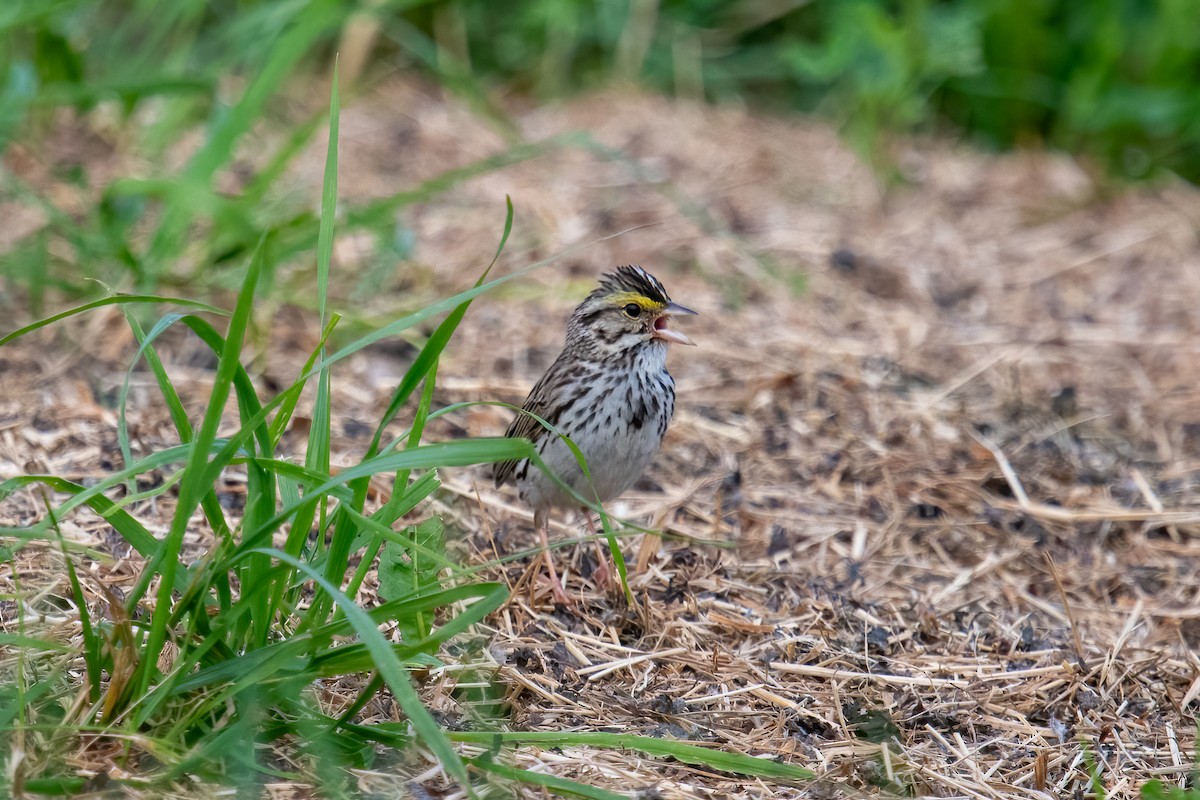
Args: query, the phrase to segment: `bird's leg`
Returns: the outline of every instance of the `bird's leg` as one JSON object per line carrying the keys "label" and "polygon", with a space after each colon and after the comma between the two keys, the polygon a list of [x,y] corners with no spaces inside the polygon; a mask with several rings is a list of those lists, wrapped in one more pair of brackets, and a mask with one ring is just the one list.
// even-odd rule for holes
{"label": "bird's leg", "polygon": [[547,531],[548,527],[548,511],[535,511],[534,520],[535,528],[538,534],[547,570],[549,580],[555,601],[563,605],[569,605],[571,601],[565,591],[557,574],[549,546]]}
{"label": "bird's leg", "polygon": [[592,578],[598,588],[606,589],[610,586],[612,577],[608,564],[612,557],[606,537],[601,536],[596,529],[590,510],[584,507],[582,511],[597,552],[597,564],[592,573]]}

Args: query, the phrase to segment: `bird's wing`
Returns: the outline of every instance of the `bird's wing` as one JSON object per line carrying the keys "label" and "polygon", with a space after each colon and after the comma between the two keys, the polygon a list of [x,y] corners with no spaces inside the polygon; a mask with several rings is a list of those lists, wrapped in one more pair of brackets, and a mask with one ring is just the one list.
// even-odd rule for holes
{"label": "bird's wing", "polygon": [[[522,409],[545,419],[553,424],[558,412],[550,387],[559,385],[563,362],[560,357],[531,390],[523,404]],[[552,435],[535,417],[525,413],[519,413],[509,426],[505,433],[505,438],[527,438],[536,444],[543,436]],[[499,486],[511,477],[520,461],[510,460],[496,463],[494,467],[495,486]]]}

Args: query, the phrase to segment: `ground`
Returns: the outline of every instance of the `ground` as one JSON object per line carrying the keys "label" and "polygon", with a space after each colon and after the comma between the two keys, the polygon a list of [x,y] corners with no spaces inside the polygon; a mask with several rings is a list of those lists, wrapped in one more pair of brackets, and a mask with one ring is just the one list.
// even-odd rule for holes
{"label": "ground", "polygon": [[[893,143],[899,180],[884,185],[824,123],[685,104],[630,92],[610,92],[541,108],[511,107],[521,138],[532,143],[583,130],[591,140],[537,148],[531,158],[479,174],[398,214],[412,241],[410,260],[381,279],[361,274],[373,242],[344,236],[334,256],[340,301],[366,326],[468,285],[489,260],[499,236],[506,193],[516,208],[513,238],[496,268],[503,273],[555,255],[555,260],[476,302],[442,361],[437,401],[520,399],[557,353],[568,312],[609,266],[638,262],[659,276],[675,299],[701,313],[679,324],[700,346],[671,352],[679,408],[661,454],[646,477],[608,510],[665,535],[622,538],[637,607],[591,586],[592,547],[571,545],[555,552],[575,606],[554,608],[535,559],[491,570],[513,587],[512,600],[479,631],[519,729],[627,731],[682,738],[804,764],[819,775],[815,784],[784,789],[610,750],[523,750],[519,764],[647,797],[756,798],[899,792],[982,798],[1060,796],[1087,789],[1091,770],[1115,796],[1130,796],[1149,778],[1180,783],[1192,767],[1200,686],[1200,544],[1200,398],[1196,360],[1200,337],[1200,192],[1172,181],[1117,190],[1066,156],[1036,152],[993,155],[941,140]],[[120,316],[105,313],[2,349],[7,388],[0,405],[0,469],[4,476],[45,471],[83,480],[103,474],[116,459],[113,404],[133,348]],[[461,103],[417,82],[397,79],[347,102],[342,121],[340,196],[348,203],[385,195],[510,148],[503,135]],[[446,470],[437,506],[465,560],[478,563],[533,546],[530,513],[479,469]],[[351,463],[413,351],[405,342],[388,342],[353,357],[334,375],[339,452]],[[253,372],[262,380],[290,380],[316,339],[315,313],[285,297],[263,308]],[[171,442],[169,419],[153,401],[152,379],[137,371],[131,397],[133,439],[146,448]],[[438,422],[429,437],[501,434],[510,412],[478,405]],[[118,557],[93,569],[118,588],[137,571],[103,525],[82,519],[70,534]],[[63,577],[43,550],[28,548],[15,568],[25,585],[61,592]],[[163,355],[183,383],[201,392],[212,366],[183,341]],[[291,176],[290,192],[318,203],[324,145],[318,142]],[[432,706],[453,716],[450,675],[431,675],[423,688]],[[29,523],[40,505],[21,495],[0,508],[5,525]],[[560,514],[555,537],[580,537],[583,522]],[[170,501],[138,512],[165,528]],[[362,774],[364,788],[394,787],[394,776]]]}

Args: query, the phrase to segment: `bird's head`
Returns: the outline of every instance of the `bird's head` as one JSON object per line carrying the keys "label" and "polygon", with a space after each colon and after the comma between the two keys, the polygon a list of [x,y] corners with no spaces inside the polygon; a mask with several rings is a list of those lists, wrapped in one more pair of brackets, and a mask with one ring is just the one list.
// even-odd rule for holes
{"label": "bird's head", "polygon": [[670,342],[685,345],[694,344],[687,336],[667,326],[672,315],[697,313],[672,301],[659,281],[639,266],[621,266],[602,277],[599,285],[575,310],[568,326],[568,342],[587,347],[603,356],[614,357],[648,345],[664,346]]}

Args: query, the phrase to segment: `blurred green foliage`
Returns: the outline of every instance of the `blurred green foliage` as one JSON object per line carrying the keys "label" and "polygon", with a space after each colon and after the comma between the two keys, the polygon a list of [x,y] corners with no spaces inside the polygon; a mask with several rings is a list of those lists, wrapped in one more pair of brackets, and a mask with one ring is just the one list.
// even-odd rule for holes
{"label": "blurred green foliage", "polygon": [[995,147],[1041,143],[1094,157],[1122,176],[1143,177],[1165,168],[1200,181],[1200,31],[1194,0],[956,0],[591,0],[533,0],[500,8],[491,0],[211,0],[8,0],[0,12],[0,141],[14,134],[40,107],[117,97],[130,109],[149,95],[190,96],[192,104],[155,123],[169,127],[211,112],[218,79],[235,71],[250,75],[264,66],[270,44],[302,16],[323,19],[301,55],[328,54],[350,14],[375,16],[382,32],[376,53],[386,59],[418,64],[444,79],[509,85],[545,98],[630,78],[661,90],[716,100],[737,99],[760,107],[824,112],[845,125],[853,140],[870,149],[887,132],[936,129],[959,131]]}
{"label": "blurred green foliage", "polygon": [[931,0],[678,0],[580,3],[558,0],[525,3],[500,16],[488,0],[462,0],[422,8],[428,30],[436,31],[438,14],[451,13],[462,22],[474,71],[541,92],[562,92],[628,75],[664,91],[702,92],[710,100],[734,99],[769,108],[824,112],[843,124],[856,142],[870,150],[885,133],[935,129],[957,131],[994,148],[1042,144],[1093,157],[1117,174],[1138,179],[1168,168],[1195,182],[1200,178],[1200,9],[1193,0],[959,0],[950,3]]}

